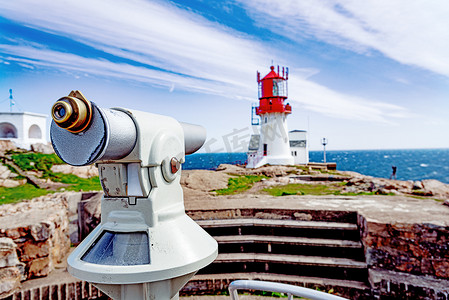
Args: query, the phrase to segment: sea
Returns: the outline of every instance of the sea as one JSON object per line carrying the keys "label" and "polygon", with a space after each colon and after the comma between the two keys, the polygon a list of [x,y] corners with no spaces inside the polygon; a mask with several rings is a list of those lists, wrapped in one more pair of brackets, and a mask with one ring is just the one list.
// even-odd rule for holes
{"label": "sea", "polygon": [[[392,173],[392,166],[396,166],[397,170],[396,174],[398,180],[409,180],[416,181],[428,179],[435,179],[445,183],[449,184],[449,149],[405,149],[403,150],[350,150],[326,151],[326,162],[336,162],[338,171],[354,171],[366,175],[384,178],[389,178]],[[186,156],[186,161],[182,169],[207,169],[212,170],[217,168],[221,164],[244,164],[246,161],[246,153],[199,153]],[[323,162],[323,151],[309,151],[309,158],[310,162]]]}

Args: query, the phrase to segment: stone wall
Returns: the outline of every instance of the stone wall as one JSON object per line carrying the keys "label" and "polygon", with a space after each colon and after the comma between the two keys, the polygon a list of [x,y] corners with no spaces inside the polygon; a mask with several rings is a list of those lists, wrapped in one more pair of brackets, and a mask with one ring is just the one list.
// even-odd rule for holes
{"label": "stone wall", "polygon": [[17,255],[17,246],[12,239],[3,237],[0,240],[0,297],[7,296],[10,292],[15,290],[20,287],[20,283],[24,278],[24,268],[25,264],[19,261]]}
{"label": "stone wall", "polygon": [[[47,276],[63,258],[69,252],[70,246],[69,234],[68,203],[68,199],[73,193],[65,193],[43,196],[32,200],[14,204],[7,204],[0,206],[0,238],[3,238],[4,244],[11,245],[2,252],[5,260],[14,262],[14,258],[10,259],[11,253],[16,252],[21,279],[29,279],[37,277]],[[9,278],[15,278],[16,274],[10,270]],[[15,244],[17,250],[13,250]],[[12,289],[17,286],[11,286]],[[7,279],[2,278],[2,281]]]}
{"label": "stone wall", "polygon": [[426,223],[420,224],[394,223],[386,224],[372,220],[368,220],[359,215],[359,224],[361,228],[363,245],[365,249],[366,261],[370,271],[370,282],[373,288],[385,292],[396,287],[410,286],[410,289],[427,290],[427,295],[443,293],[449,292],[449,228],[435,224]]}

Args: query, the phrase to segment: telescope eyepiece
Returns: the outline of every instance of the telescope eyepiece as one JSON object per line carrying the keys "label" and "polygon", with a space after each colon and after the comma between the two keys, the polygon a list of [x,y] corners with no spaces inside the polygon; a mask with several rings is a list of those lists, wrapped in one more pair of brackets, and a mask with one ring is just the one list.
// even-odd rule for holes
{"label": "telescope eyepiece", "polygon": [[82,96],[82,94],[77,91],[70,93],[70,96],[60,98],[53,106],[51,112],[52,117],[55,123],[60,127],[67,130],[72,133],[78,133],[86,129],[89,125],[92,119],[92,106],[90,102]]}
{"label": "telescope eyepiece", "polygon": [[53,112],[52,110],[52,116],[55,121],[61,123],[66,121],[69,119],[73,112],[70,105],[69,106],[66,102],[60,101],[59,101],[54,104]]}

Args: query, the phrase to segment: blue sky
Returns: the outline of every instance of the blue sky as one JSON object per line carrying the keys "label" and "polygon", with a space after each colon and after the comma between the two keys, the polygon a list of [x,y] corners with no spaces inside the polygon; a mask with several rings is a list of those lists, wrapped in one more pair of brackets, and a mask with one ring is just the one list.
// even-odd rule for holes
{"label": "blue sky", "polygon": [[321,149],[320,139],[325,136],[329,142],[327,149],[449,148],[449,3],[444,0],[401,1],[313,0],[149,1],[140,0],[90,1],[30,1],[0,1],[0,111],[9,111],[9,89],[13,89],[15,101],[14,111],[29,111],[48,114],[53,102],[75,89],[81,90],[87,98],[104,107],[125,107],[173,116],[179,120],[204,125],[208,131],[207,151],[245,151],[245,143],[252,132],[250,121],[251,103],[257,101],[256,70],[266,75],[271,64],[289,67],[289,101],[294,109],[288,120],[289,129],[305,129],[309,131],[310,150]]}

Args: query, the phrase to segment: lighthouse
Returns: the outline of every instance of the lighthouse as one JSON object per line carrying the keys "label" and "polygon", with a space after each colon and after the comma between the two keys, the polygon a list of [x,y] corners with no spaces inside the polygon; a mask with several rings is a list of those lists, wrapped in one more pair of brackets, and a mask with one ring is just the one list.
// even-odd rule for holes
{"label": "lighthouse", "polygon": [[287,116],[293,112],[289,103],[285,103],[288,96],[288,88],[287,84],[288,76],[288,68],[282,68],[282,74],[278,65],[276,73],[274,66],[270,66],[271,71],[266,76],[261,79],[259,71],[257,74],[259,106],[254,106],[252,113],[252,125],[258,126],[259,134],[252,135],[249,144],[247,162],[247,168],[256,168],[266,164],[275,165],[293,165],[295,161],[290,149],[289,133],[287,123]]}

